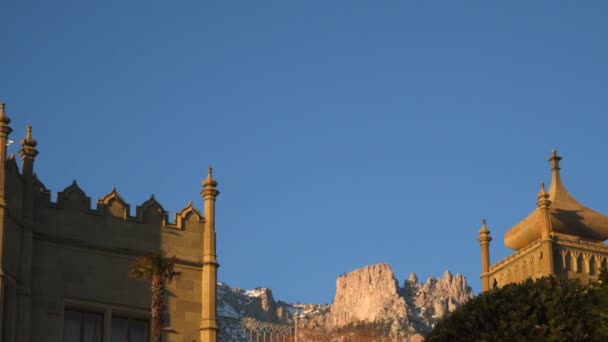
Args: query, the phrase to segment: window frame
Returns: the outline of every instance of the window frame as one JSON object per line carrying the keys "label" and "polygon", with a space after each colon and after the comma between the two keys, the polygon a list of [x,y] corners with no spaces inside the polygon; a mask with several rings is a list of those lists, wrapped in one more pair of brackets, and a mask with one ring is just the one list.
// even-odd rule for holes
{"label": "window frame", "polygon": [[65,334],[65,313],[69,311],[71,312],[75,312],[80,314],[80,333],[79,342],[84,342],[84,334],[85,314],[100,316],[101,320],[100,334],[100,338],[101,342],[105,342],[105,332],[104,330],[105,316],[103,311],[99,311],[69,307],[64,307],[63,314],[63,331]]}
{"label": "window frame", "polygon": [[[89,301],[78,299],[62,298],[60,305],[62,317],[62,322],[65,322],[65,313],[67,311],[74,311],[86,313],[102,314],[102,342],[111,342],[111,338],[112,318],[117,318],[144,321],[146,322],[145,341],[151,341],[151,317],[149,309],[129,306],[108,304]],[[62,342],[64,333],[63,329],[65,323],[62,323]]]}
{"label": "window frame", "polygon": [[[131,321],[140,321],[145,323],[144,335],[144,341],[149,341],[151,337],[151,323],[149,319],[142,318],[130,316],[120,315],[122,314],[115,314],[117,315],[112,315],[111,319],[112,325],[114,321],[114,319],[121,319],[126,320],[127,324],[126,325],[127,342],[131,342],[130,339],[130,325]],[[111,340],[112,336],[110,336],[110,342],[114,342]]]}

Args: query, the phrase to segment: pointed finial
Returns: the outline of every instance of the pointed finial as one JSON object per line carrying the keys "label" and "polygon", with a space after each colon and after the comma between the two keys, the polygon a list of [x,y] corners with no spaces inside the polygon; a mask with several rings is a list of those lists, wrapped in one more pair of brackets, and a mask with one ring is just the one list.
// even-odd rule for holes
{"label": "pointed finial", "polygon": [[543,208],[547,207],[548,208],[550,206],[551,202],[549,199],[550,195],[545,190],[545,186],[544,182],[541,182],[540,192],[537,195],[538,200],[537,204],[539,208]]}
{"label": "pointed finial", "polygon": [[480,235],[485,234],[489,234],[490,232],[486,225],[486,218],[482,219],[482,226],[479,232]]}
{"label": "pointed finial", "polygon": [[25,138],[21,140],[21,146],[25,147],[34,148],[36,147],[37,143],[37,142],[32,136],[32,127],[31,125],[27,125],[26,137]]}
{"label": "pointed finial", "polygon": [[487,228],[485,219],[482,219],[482,226],[480,230],[479,231],[479,236],[477,240],[482,244],[485,243],[489,243],[492,239],[490,235],[491,231]]}
{"label": "pointed finial", "polygon": [[192,200],[190,200],[187,205],[186,208],[191,207],[193,207],[193,203]]}
{"label": "pointed finial", "polygon": [[563,158],[557,154],[557,150],[553,149],[552,152],[551,156],[548,159],[549,162],[551,162],[552,166],[551,170],[553,171],[557,170],[558,171],[560,170],[559,163]]}
{"label": "pointed finial", "polygon": [[11,122],[10,118],[6,115],[5,110],[5,103],[0,103],[0,123],[3,123],[7,125]]}
{"label": "pointed finial", "polygon": [[212,170],[213,170],[211,166],[209,166],[208,169],[208,175],[204,182],[203,181],[203,186],[206,188],[210,187],[213,188],[217,186],[217,181],[214,180],[212,176]]}
{"label": "pointed finial", "polygon": [[549,194],[545,191],[545,183],[543,182],[541,182],[539,194],[536,196],[540,199],[549,198]]}

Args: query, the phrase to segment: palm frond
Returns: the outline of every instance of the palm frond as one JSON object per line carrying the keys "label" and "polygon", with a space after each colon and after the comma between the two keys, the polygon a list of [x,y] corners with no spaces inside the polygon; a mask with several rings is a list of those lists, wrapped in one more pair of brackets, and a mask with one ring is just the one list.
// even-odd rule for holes
{"label": "palm frond", "polygon": [[153,276],[160,276],[164,281],[171,282],[175,274],[174,270],[176,262],[176,258],[175,256],[168,258],[166,255],[166,251],[160,250],[159,252],[137,257],[129,267],[129,274],[132,278],[146,280],[151,280]]}

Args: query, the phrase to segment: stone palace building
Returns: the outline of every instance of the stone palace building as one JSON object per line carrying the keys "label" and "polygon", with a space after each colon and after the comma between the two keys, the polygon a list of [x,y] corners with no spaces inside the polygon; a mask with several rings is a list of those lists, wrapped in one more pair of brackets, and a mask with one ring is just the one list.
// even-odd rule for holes
{"label": "stone palace building", "polygon": [[216,342],[218,328],[216,317],[216,282],[217,269],[215,233],[215,199],[219,193],[210,168],[201,192],[204,202],[204,217],[191,202],[170,220],[168,214],[153,196],[136,208],[133,217],[128,203],[113,189],[92,207],[90,197],[74,182],[58,193],[55,201],[34,170],[37,143],[29,126],[19,149],[20,163],[14,155],[7,156],[8,136],[11,132],[10,121],[2,103],[0,109],[0,340],[6,342],[136,342],[150,341],[150,284],[144,281],[129,279],[128,266],[137,257],[164,249],[168,256],[177,256],[176,277],[168,287],[167,305],[168,310],[164,341],[187,342],[197,341]]}
{"label": "stone palace building", "polygon": [[578,279],[583,283],[597,280],[600,268],[606,268],[608,257],[608,247],[604,242],[608,237],[608,217],[582,205],[571,196],[562,182],[559,163],[562,159],[554,150],[548,160],[551,164],[552,178],[548,193],[543,183],[537,197],[537,207],[524,219],[513,227],[505,234],[504,244],[516,252],[494,265],[490,265],[489,245],[492,238],[484,220],[478,238],[481,248],[482,271],[481,278],[483,292],[510,283],[517,283],[529,278],[537,278],[550,275],[570,279]]}

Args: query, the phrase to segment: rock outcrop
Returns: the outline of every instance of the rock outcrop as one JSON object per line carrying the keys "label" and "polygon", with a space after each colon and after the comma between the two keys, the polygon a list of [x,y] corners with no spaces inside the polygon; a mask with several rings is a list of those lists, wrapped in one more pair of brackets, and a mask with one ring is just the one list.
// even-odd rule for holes
{"label": "rock outcrop", "polygon": [[270,289],[259,288],[249,291],[231,288],[224,284],[218,284],[218,313],[221,330],[219,340],[238,342],[247,340],[240,325],[241,319],[250,317],[260,321],[283,324],[294,324],[293,316],[297,308],[299,315],[298,327],[300,332],[300,341],[403,341],[421,341],[437,321],[474,296],[464,276],[446,271],[442,278],[430,277],[425,283],[419,283],[417,276],[413,273],[400,285],[388,264],[374,264],[342,275],[336,279],[336,291],[333,304],[329,305],[300,304],[294,305],[275,300]]}
{"label": "rock outcrop", "polygon": [[293,318],[294,306],[284,302],[275,300],[271,290],[267,288],[257,288],[253,290],[246,291],[238,288],[232,288],[225,284],[219,282],[217,291],[218,303],[218,309],[217,313],[220,326],[220,333],[218,339],[221,342],[231,342],[248,341],[241,326],[241,320],[245,318],[251,318],[263,322],[268,322],[282,324],[293,324]]}
{"label": "rock outcrop", "polygon": [[371,323],[391,317],[407,317],[407,306],[403,297],[399,295],[399,287],[394,275],[388,264],[378,264],[366,267],[341,276],[337,278],[335,297],[329,313],[330,318],[329,323],[330,328],[342,327],[354,322],[360,322]]}
{"label": "rock outcrop", "polygon": [[373,331],[375,335],[369,337],[379,341],[385,339],[404,341],[422,341],[422,336],[430,331],[437,320],[445,316],[471,298],[473,294],[464,277],[459,274],[454,276],[447,270],[442,278],[431,277],[423,284],[419,283],[416,275],[412,273],[400,288],[393,272],[388,264],[376,264],[359,269],[339,277],[336,282],[336,292],[333,304],[326,310],[314,311],[303,315],[300,323],[303,332],[325,330],[330,336],[342,336],[347,340],[359,331]]}

